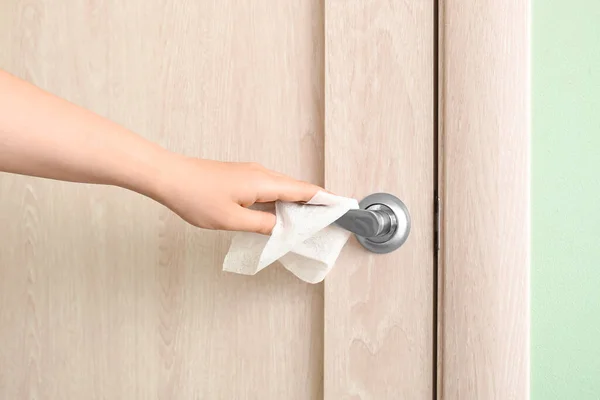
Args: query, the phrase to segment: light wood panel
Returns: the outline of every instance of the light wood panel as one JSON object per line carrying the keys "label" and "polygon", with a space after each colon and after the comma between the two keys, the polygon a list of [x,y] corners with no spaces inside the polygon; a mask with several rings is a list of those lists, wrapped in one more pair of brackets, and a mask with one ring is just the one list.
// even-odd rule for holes
{"label": "light wood panel", "polygon": [[[42,398],[47,399],[316,399],[322,397],[323,311],[322,285],[306,285],[282,269],[271,267],[254,278],[220,273],[229,235],[193,229],[152,201],[119,189],[69,184],[0,174],[0,397],[8,399]],[[74,102],[110,118],[171,149],[194,156],[225,160],[253,160],[296,177],[322,184],[323,168],[323,44],[322,40],[323,4],[318,1],[165,1],[161,0],[89,1],[12,0],[0,2],[0,67]]]}
{"label": "light wood panel", "polygon": [[442,190],[442,250],[440,256],[438,399],[523,399],[529,397],[529,150],[530,143],[529,113],[529,1],[511,0],[502,1],[484,0],[475,2],[466,0],[451,0],[440,3],[442,16],[440,22],[440,152],[442,163],[440,186]]}
{"label": "light wood panel", "polygon": [[360,198],[377,191],[391,192],[405,201],[412,216],[412,233],[405,245],[393,254],[381,255],[368,254],[354,239],[344,250],[334,269],[325,281],[325,399],[431,399],[433,394],[433,277],[434,265],[433,236],[434,142],[433,43],[434,1],[409,2],[325,0],[325,172],[327,188],[335,192]]}

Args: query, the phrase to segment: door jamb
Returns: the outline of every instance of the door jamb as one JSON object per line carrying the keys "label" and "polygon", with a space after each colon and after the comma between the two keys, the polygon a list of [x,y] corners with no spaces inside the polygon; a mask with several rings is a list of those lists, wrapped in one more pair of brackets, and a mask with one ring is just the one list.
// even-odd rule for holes
{"label": "door jamb", "polygon": [[530,32],[531,0],[453,0],[439,3],[438,27],[438,187],[441,200],[441,247],[438,255],[437,298],[437,399],[474,398],[529,398],[530,364],[529,348],[530,316],[530,104]]}

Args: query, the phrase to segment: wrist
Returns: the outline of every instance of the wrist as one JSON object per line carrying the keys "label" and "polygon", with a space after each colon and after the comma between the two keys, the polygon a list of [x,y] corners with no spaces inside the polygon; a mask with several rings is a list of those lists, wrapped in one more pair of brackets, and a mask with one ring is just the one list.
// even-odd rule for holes
{"label": "wrist", "polygon": [[166,190],[165,185],[165,177],[166,171],[177,155],[155,144],[152,144],[142,151],[132,156],[129,163],[128,172],[117,185],[144,195],[158,201],[162,199]]}

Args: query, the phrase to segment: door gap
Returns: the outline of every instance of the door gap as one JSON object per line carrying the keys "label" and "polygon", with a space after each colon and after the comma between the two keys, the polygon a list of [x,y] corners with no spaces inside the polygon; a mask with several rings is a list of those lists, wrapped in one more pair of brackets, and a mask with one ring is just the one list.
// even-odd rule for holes
{"label": "door gap", "polygon": [[433,267],[433,280],[432,284],[433,288],[432,305],[433,310],[432,327],[432,349],[432,388],[433,400],[437,400],[442,398],[438,387],[441,379],[441,371],[438,371],[438,363],[440,339],[439,314],[439,286],[440,280],[438,275],[440,271],[439,261],[441,233],[438,230],[442,228],[437,222],[441,212],[439,184],[440,169],[440,127],[439,108],[440,104],[439,91],[439,77],[440,47],[439,24],[440,26],[439,0],[433,0],[433,116],[433,198],[432,200],[434,221],[432,229],[434,230]]}

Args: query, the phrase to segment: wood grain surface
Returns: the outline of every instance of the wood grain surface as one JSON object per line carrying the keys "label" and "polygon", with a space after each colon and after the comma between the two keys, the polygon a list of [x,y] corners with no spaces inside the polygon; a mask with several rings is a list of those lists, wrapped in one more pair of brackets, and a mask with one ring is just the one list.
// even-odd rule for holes
{"label": "wood grain surface", "polygon": [[335,192],[359,198],[378,191],[389,192],[401,198],[407,205],[412,218],[412,232],[404,246],[392,254],[375,255],[366,251],[354,240],[348,245],[325,282],[325,399],[431,399],[433,395],[433,308],[434,251],[433,245],[434,133],[434,96],[433,1],[396,2],[392,1],[325,0],[325,174],[327,187]]}
{"label": "wood grain surface", "polygon": [[[167,210],[141,196],[115,188],[70,184],[3,174],[0,179],[0,399],[317,399],[322,397],[323,353],[323,285],[306,285],[276,265],[252,278],[220,272],[230,235],[191,228]],[[0,2],[0,67],[41,87],[112,119],[174,151],[205,158],[261,162],[267,167],[323,185],[323,4],[318,1],[212,1],[114,0],[92,1],[11,0]],[[402,341],[420,358],[428,356],[428,331],[421,325]],[[418,106],[415,125],[424,132],[429,111]],[[427,276],[425,261],[421,257],[417,275]],[[404,305],[409,316],[416,314],[415,301]],[[410,70],[417,70],[428,56],[420,55]],[[430,298],[418,295],[424,310]],[[420,83],[410,94],[420,96]],[[413,288],[407,298],[418,299]],[[416,212],[418,224],[426,217]]]}
{"label": "wood grain surface", "polygon": [[475,2],[464,0],[440,1],[440,153],[442,162],[439,183],[442,190],[442,251],[440,255],[438,399],[527,399],[529,395],[529,151],[530,146],[529,61],[530,48],[529,35],[530,2],[515,0],[483,0]]}

